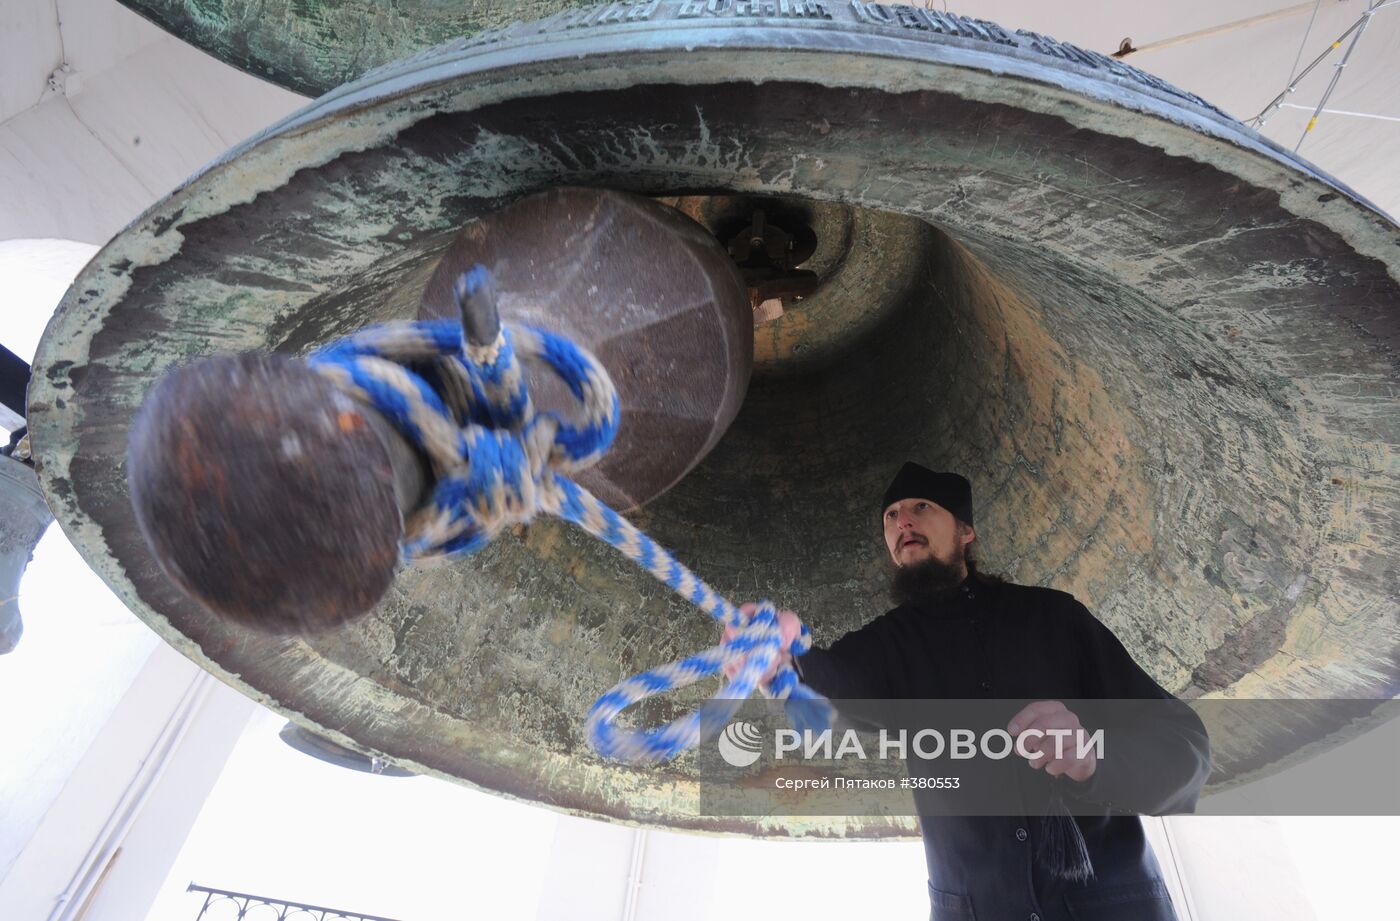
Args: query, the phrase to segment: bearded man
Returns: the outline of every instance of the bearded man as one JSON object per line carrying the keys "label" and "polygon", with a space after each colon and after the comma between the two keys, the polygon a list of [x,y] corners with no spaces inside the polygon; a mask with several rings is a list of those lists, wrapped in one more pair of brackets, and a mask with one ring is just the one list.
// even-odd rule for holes
{"label": "bearded man", "polygon": [[[1004,729],[1013,737],[1039,728],[1022,741],[1026,758],[1011,765],[1017,770],[1037,771],[1075,804],[1075,816],[919,815],[927,857],[931,918],[991,921],[1175,921],[1177,915],[1138,816],[1190,812],[1210,771],[1209,740],[1200,719],[1142,670],[1111,631],[1070,594],[1045,587],[1018,585],[979,572],[972,554],[976,539],[969,480],[955,473],[937,472],[906,462],[886,491],[881,503],[885,548],[894,566],[892,594],[897,607],[825,648],[814,648],[796,659],[785,653],[805,682],[831,699],[992,699],[1031,702],[1018,708]],[[1066,743],[1058,758],[1049,730],[1068,730],[1076,742],[1087,730],[1064,700],[1109,698],[1150,701],[1154,707],[1144,726],[1107,735],[1104,759]],[[786,646],[801,628],[797,615],[785,610],[779,616]]]}

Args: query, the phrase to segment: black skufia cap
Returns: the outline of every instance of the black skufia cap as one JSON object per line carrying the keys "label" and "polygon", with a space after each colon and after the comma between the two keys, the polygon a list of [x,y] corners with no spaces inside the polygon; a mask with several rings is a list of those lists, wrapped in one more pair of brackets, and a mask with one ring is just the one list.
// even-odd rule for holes
{"label": "black skufia cap", "polygon": [[885,492],[881,508],[882,512],[895,502],[907,498],[921,498],[933,501],[970,526],[974,524],[973,519],[971,485],[967,479],[956,473],[934,471],[912,462],[905,462]]}

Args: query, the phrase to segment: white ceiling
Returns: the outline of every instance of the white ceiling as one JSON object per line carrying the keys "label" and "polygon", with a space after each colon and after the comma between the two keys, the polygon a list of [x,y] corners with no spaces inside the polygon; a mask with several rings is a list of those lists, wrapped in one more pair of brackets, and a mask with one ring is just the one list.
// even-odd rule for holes
{"label": "white ceiling", "polygon": [[[173,39],[111,0],[3,0],[0,4],[0,239],[54,237],[100,244],[218,153],[303,104],[304,99],[231,69]],[[1049,4],[1039,0],[954,0],[950,10],[1045,34],[1104,52],[1113,52],[1126,37],[1142,50],[1127,59],[1247,120],[1284,88],[1307,31],[1300,65],[1305,65],[1365,11],[1368,0],[1227,0],[1182,0],[1153,4],[1102,0]],[[1400,212],[1400,1],[1376,12],[1327,107],[1362,115],[1324,114],[1301,153],[1394,215]],[[1270,118],[1263,133],[1291,148],[1300,136],[1311,112],[1285,107]],[[1340,51],[1311,74],[1288,102],[1312,108],[1330,79]],[[72,73],[52,88],[49,77],[65,63]]]}
{"label": "white ceiling", "polygon": [[[305,99],[238,72],[179,42],[111,0],[0,0],[0,239],[54,237],[101,244],[217,154],[303,104]],[[68,77],[67,94],[49,88],[49,77],[66,61],[78,82]]]}

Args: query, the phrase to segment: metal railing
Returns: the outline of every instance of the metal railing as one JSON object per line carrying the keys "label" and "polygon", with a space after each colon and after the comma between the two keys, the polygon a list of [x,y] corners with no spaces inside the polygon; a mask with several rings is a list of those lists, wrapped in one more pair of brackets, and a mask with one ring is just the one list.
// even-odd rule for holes
{"label": "metal railing", "polygon": [[[276,911],[275,921],[396,921],[388,918],[343,910],[206,887],[190,882],[186,892],[198,892],[207,894],[194,921],[198,921],[210,917],[209,912],[226,901],[233,903],[237,909],[236,919],[248,918],[250,909],[266,906]],[[271,921],[273,917],[261,912],[251,917]]]}

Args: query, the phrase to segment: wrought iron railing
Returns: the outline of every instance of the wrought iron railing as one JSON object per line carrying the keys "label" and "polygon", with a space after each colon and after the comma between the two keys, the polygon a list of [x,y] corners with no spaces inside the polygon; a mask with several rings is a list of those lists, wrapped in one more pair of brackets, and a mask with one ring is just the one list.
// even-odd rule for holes
{"label": "wrought iron railing", "polygon": [[[205,887],[191,882],[187,888],[187,892],[205,893],[206,897],[194,921],[215,917],[209,913],[226,902],[232,902],[237,910],[236,919],[276,921],[396,921],[388,918],[343,910],[293,902],[249,894]],[[265,906],[277,912],[275,916],[264,913],[249,914],[250,910]]]}

